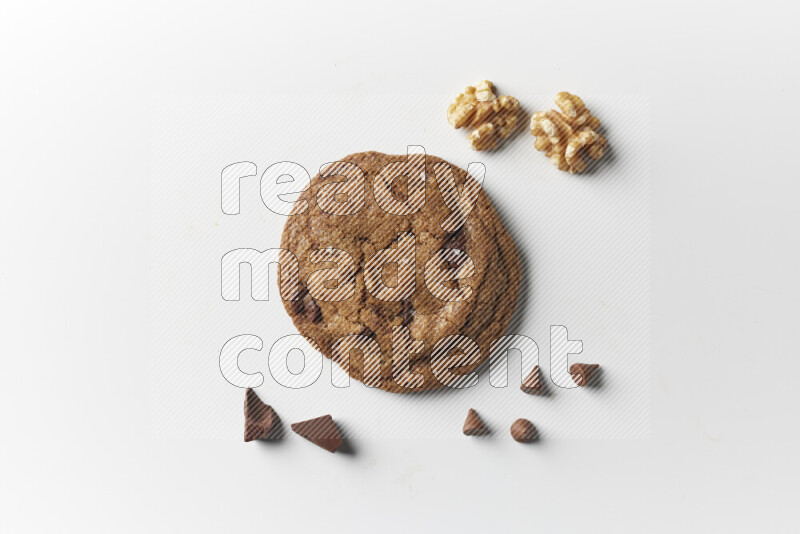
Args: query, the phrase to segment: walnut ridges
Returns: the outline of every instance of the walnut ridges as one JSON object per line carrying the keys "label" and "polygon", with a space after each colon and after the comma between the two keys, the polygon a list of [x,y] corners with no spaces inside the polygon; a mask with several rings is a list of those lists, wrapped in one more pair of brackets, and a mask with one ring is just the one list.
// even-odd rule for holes
{"label": "walnut ridges", "polygon": [[583,172],[587,167],[586,156],[593,160],[598,160],[604,155],[607,143],[606,139],[596,131],[600,128],[600,121],[592,115],[578,96],[565,92],[559,92],[554,99],[561,112],[553,110],[534,113],[531,118],[530,131],[536,137],[535,148],[543,152],[559,170],[577,173]]}
{"label": "walnut ridges", "polygon": [[448,121],[456,130],[463,127],[474,128],[469,137],[471,146],[475,151],[490,150],[497,148],[499,140],[507,139],[516,129],[518,125],[520,112],[520,104],[516,98],[509,96],[496,96],[492,82],[484,80],[473,86],[468,86],[449,106],[447,112]]}

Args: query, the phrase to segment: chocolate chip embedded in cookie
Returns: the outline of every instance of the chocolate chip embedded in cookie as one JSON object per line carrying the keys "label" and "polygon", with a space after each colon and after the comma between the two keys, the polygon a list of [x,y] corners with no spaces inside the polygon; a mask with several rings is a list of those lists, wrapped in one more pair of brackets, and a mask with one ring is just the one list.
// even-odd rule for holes
{"label": "chocolate chip embedded in cookie", "polygon": [[[333,359],[355,379],[391,392],[407,392],[442,387],[429,363],[436,341],[457,334],[471,339],[482,349],[457,369],[459,373],[473,372],[487,357],[490,342],[504,333],[515,307],[520,285],[520,266],[516,248],[484,191],[465,171],[433,156],[388,155],[375,152],[351,154],[314,176],[308,189],[300,195],[299,209],[287,218],[280,247],[294,253],[300,265],[299,280],[303,288],[298,299],[283,302],[299,333],[314,340],[328,358]],[[406,354],[404,362],[419,380],[397,381],[391,372],[400,360],[392,354],[392,333],[401,327],[407,329],[412,345],[418,341],[425,344],[419,352]],[[334,344],[343,337],[360,335],[380,349],[379,363],[366,363],[363,350],[335,351]],[[339,265],[319,256],[322,249],[336,249],[348,253],[354,270],[328,280],[318,272],[334,272]],[[474,191],[474,199],[461,224],[453,225],[453,198],[464,198],[466,191]],[[343,206],[352,200],[353,207]]]}

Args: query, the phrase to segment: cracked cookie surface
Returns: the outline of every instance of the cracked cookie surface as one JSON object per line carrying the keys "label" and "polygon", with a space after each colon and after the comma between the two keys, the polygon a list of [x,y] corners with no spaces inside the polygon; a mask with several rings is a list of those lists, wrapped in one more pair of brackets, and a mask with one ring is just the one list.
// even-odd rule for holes
{"label": "cracked cookie surface", "polygon": [[[299,300],[283,302],[299,333],[316,341],[325,356],[336,361],[355,379],[364,381],[364,362],[360,351],[351,351],[349,362],[338,360],[332,345],[343,336],[361,334],[376,340],[381,350],[379,376],[375,385],[392,392],[411,392],[441,387],[430,366],[431,352],[437,341],[449,335],[459,334],[471,338],[480,348],[480,359],[458,369],[459,373],[471,372],[487,359],[491,341],[503,334],[509,323],[515,307],[520,285],[520,266],[516,248],[484,191],[479,189],[474,206],[462,226],[453,232],[446,232],[440,224],[451,212],[443,200],[435,167],[448,163],[434,156],[425,156],[425,202],[420,210],[409,215],[394,215],[383,210],[374,199],[373,181],[387,164],[408,162],[408,156],[365,152],[353,154],[339,160],[356,165],[365,174],[364,205],[358,212],[346,215],[333,215],[321,209],[316,198],[319,189],[331,183],[348,181],[345,175],[316,176],[298,199],[307,201],[307,209],[288,217],[283,233],[281,247],[292,252],[299,260],[301,291]],[[415,236],[415,289],[410,298],[395,302],[376,299],[367,289],[364,274],[364,264],[375,252],[395,246],[399,235],[408,232]],[[330,268],[331,264],[313,262],[310,257],[315,250],[333,248],[347,251],[355,263],[355,293],[347,299],[331,302],[315,299],[308,290],[309,275],[323,268]],[[428,258],[445,248],[464,250],[474,262],[473,275],[447,284],[471,287],[471,295],[464,301],[445,302],[435,297],[426,286],[424,270]],[[424,350],[410,358],[411,371],[425,377],[421,387],[412,389],[399,386],[392,378],[392,327],[406,326],[413,339],[424,341]],[[405,200],[407,186],[405,177],[399,175],[392,183],[392,193],[398,200]],[[450,164],[458,188],[463,191],[465,181],[473,179],[463,170]],[[393,273],[390,264],[383,273],[385,283],[391,286],[392,277],[397,278],[397,268]]]}

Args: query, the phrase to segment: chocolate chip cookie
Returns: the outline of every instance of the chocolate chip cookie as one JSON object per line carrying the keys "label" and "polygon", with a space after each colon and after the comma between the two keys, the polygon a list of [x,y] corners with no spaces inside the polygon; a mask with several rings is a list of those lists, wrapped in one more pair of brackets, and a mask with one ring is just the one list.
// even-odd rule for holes
{"label": "chocolate chip cookie", "polygon": [[[366,359],[361,351],[351,350],[347,355],[334,349],[339,338],[359,334],[376,341],[380,348],[379,367],[371,367],[369,384],[391,392],[414,392],[443,386],[431,366],[431,354],[438,340],[457,334],[472,339],[480,349],[466,366],[458,367],[457,373],[468,374],[488,358],[490,342],[501,336],[511,320],[520,288],[520,266],[517,250],[484,191],[467,172],[434,156],[421,156],[416,168],[424,169],[424,186],[413,188],[410,168],[411,156],[366,152],[349,155],[313,178],[309,188],[301,194],[283,230],[281,247],[295,254],[299,264],[299,298],[283,302],[299,333],[315,341],[325,356],[334,360],[354,378],[367,384]],[[413,389],[397,382],[393,373],[392,330],[396,327],[405,327],[413,340],[425,342],[422,350],[413,354],[408,363],[412,372],[423,379]],[[413,271],[403,279],[399,267],[390,262],[375,275],[364,268],[383,250],[399,249],[402,239],[413,239],[415,262]],[[464,256],[447,255],[447,248],[465,252],[473,264],[463,277],[443,282],[438,286],[462,297],[446,298],[432,289],[431,257],[447,258],[446,267],[464,266]],[[446,221],[453,213],[450,192],[463,193],[469,185],[475,185],[476,197],[467,217],[456,227]],[[313,284],[321,269],[333,269],[348,262],[350,270],[342,269],[344,280]],[[348,252],[349,256],[336,256],[331,249]],[[386,288],[376,298],[375,284]],[[347,204],[343,201],[357,197],[359,202]],[[386,168],[397,171],[387,179]],[[453,169],[447,180],[445,168]]]}

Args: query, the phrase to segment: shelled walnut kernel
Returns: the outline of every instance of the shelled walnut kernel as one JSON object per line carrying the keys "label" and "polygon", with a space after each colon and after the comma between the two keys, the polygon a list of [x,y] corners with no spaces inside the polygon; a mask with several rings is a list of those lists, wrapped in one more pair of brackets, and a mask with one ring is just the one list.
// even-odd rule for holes
{"label": "shelled walnut kernel", "polygon": [[520,107],[519,101],[515,98],[510,96],[496,96],[492,82],[484,80],[473,86],[468,86],[449,106],[447,112],[448,122],[457,129],[464,127],[474,128],[469,137],[471,147],[478,151],[496,149],[499,141],[508,138],[518,126]]}
{"label": "shelled walnut kernel", "polygon": [[587,166],[585,156],[597,161],[604,155],[607,144],[606,139],[596,131],[600,126],[599,120],[591,114],[579,97],[566,92],[559,92],[554,99],[561,112],[553,110],[534,113],[531,118],[530,131],[536,138],[534,146],[538,151],[544,151],[546,155],[559,170],[575,173],[583,172]]}

